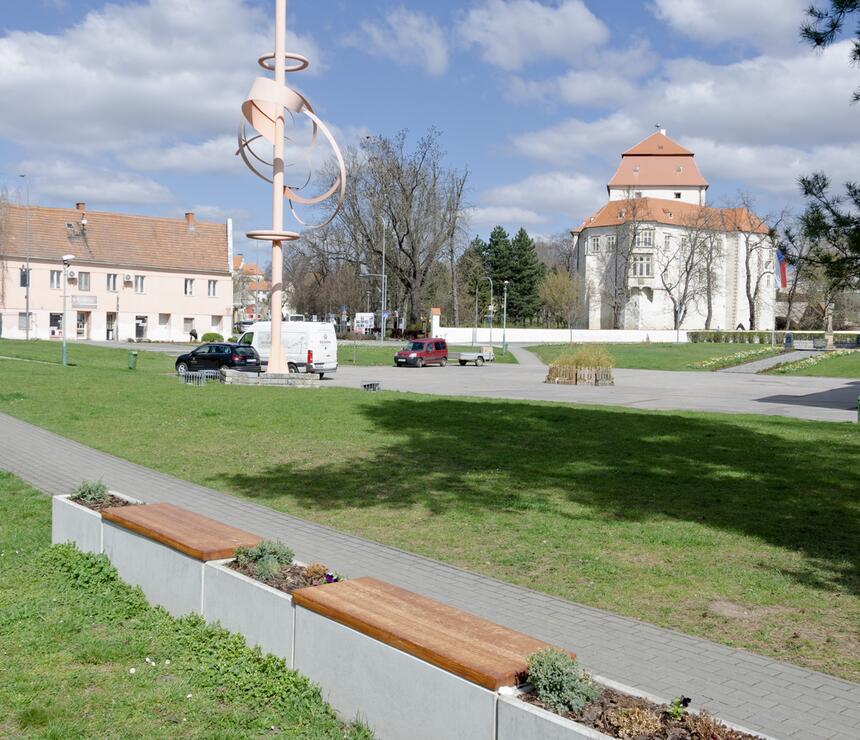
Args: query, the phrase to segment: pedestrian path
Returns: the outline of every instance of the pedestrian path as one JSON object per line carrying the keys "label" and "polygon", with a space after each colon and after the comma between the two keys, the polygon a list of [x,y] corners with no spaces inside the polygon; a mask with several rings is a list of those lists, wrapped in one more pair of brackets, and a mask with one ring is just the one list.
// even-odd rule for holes
{"label": "pedestrian path", "polygon": [[721,369],[717,372],[730,373],[755,374],[780,364],[806,359],[816,353],[812,351],[799,350],[781,354],[771,357],[756,360],[731,367]]}
{"label": "pedestrian path", "polygon": [[508,344],[508,349],[516,358],[519,365],[531,368],[545,370],[546,366],[538,355],[527,348],[535,345],[522,345]]}
{"label": "pedestrian path", "polygon": [[320,561],[349,576],[372,575],[576,652],[587,668],[602,676],[669,699],[682,693],[720,717],[773,737],[797,740],[858,740],[860,733],[860,685],[631,619],[545,595],[339,532],[142,467],[0,413],[0,469],[10,471],[50,495],[68,492],[83,479],[101,479],[110,487],[148,502],[170,502],[266,537],[282,539],[295,550],[297,558],[307,562]]}

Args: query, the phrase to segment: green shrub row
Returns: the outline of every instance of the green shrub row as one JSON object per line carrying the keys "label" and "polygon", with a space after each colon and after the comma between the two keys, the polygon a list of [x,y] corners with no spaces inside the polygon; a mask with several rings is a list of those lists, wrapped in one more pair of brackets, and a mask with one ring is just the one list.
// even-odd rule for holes
{"label": "green shrub row", "polygon": [[[786,333],[790,333],[795,340],[811,340],[824,337],[824,331],[778,331],[774,332],[766,331],[728,331],[713,330],[709,331],[687,331],[688,342],[699,343],[725,343],[770,344],[772,336],[775,344],[783,344]],[[834,332],[834,343],[855,345],[859,335],[855,332]]]}

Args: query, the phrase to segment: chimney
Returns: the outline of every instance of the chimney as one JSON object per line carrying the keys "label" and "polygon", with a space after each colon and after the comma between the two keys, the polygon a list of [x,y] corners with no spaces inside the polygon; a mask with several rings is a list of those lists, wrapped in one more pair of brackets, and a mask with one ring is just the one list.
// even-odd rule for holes
{"label": "chimney", "polygon": [[83,212],[87,211],[86,210],[86,203],[84,202],[77,202],[75,208],[76,206],[76,210]]}
{"label": "chimney", "polygon": [[667,135],[667,131],[666,128],[661,128],[660,131],[661,134],[665,136]]}
{"label": "chimney", "polygon": [[188,232],[195,232],[195,227],[196,221],[194,212],[185,212],[185,219]]}

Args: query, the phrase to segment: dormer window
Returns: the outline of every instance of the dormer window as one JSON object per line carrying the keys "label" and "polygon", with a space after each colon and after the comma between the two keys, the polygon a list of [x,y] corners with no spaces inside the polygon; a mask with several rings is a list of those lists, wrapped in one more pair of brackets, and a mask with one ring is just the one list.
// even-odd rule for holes
{"label": "dormer window", "polygon": [[633,172],[635,173],[639,173],[640,171],[640,167],[639,165],[635,165],[633,168]]}
{"label": "dormer window", "polygon": [[681,199],[682,193],[677,191],[675,192],[674,193],[674,198],[677,199]]}

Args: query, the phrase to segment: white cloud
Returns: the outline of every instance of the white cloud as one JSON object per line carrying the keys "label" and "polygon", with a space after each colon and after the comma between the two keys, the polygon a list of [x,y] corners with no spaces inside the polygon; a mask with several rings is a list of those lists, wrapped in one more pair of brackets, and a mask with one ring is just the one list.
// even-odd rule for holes
{"label": "white cloud", "polygon": [[694,39],[710,44],[736,40],[744,41],[759,49],[786,49],[799,44],[799,29],[804,20],[804,10],[810,5],[810,0],[768,0],[764,2],[752,2],[744,0],[654,0],[653,9],[657,17],[669,24],[675,31]]}
{"label": "white cloud", "polygon": [[571,70],[564,75],[546,80],[537,81],[514,77],[506,91],[507,98],[516,101],[535,100],[549,102],[559,102],[572,105],[583,104],[591,105],[606,104],[616,105],[634,96],[637,90],[632,82],[620,75],[596,70]]}
{"label": "white cloud", "polygon": [[420,12],[400,7],[388,13],[383,22],[374,22],[366,20],[361,23],[361,33],[348,36],[344,41],[349,45],[369,52],[377,56],[389,58],[397,63],[422,67],[430,75],[437,76],[444,73],[448,66],[448,46],[445,35],[434,19]]}
{"label": "white cloud", "polygon": [[541,224],[547,221],[547,217],[529,209],[513,206],[488,206],[484,207],[473,207],[467,210],[467,216],[472,227],[492,227],[500,224],[510,226]]}
{"label": "white cloud", "polygon": [[590,210],[600,204],[605,197],[605,182],[583,174],[571,174],[559,170],[530,175],[518,182],[491,188],[480,195],[483,203],[524,207],[546,216],[544,220],[550,215],[580,216],[583,209]]}
{"label": "white cloud", "polygon": [[478,47],[487,62],[506,70],[518,70],[530,63],[546,59],[558,59],[572,63],[580,62],[593,48],[605,42],[609,35],[606,26],[592,14],[581,0],[564,0],[556,5],[546,5],[536,0],[485,0],[482,4],[469,10],[459,22],[457,28],[458,35],[466,45]]}
{"label": "white cloud", "polygon": [[[570,164],[592,160],[611,161],[623,151],[652,132],[644,128],[639,120],[625,113],[619,112],[593,122],[572,118],[545,129],[525,133],[515,136],[512,143],[515,151],[533,159],[557,164],[564,163]],[[606,179],[612,174],[608,172]]]}
{"label": "white cloud", "polygon": [[[151,0],[138,4],[110,5],[87,14],[81,22],[54,35],[14,30],[0,39],[0,98],[16,104],[0,106],[0,136],[25,147],[81,153],[121,152],[132,146],[151,147],[186,136],[207,137],[235,128],[240,117],[239,107],[255,75],[257,57],[272,46],[269,14],[240,0]],[[319,50],[312,39],[289,34],[288,47],[319,60]]]}
{"label": "white cloud", "polygon": [[33,179],[34,198],[55,198],[71,205],[76,202],[83,201],[93,204],[149,205],[169,202],[172,198],[170,191],[154,180],[125,172],[62,159],[52,158],[48,160],[33,160],[19,163],[19,171],[38,173]]}
{"label": "white cloud", "polygon": [[154,171],[173,171],[189,173],[236,173],[242,170],[240,162],[235,155],[237,144],[236,137],[224,136],[207,140],[198,144],[183,142],[170,146],[162,147],[138,147],[119,153],[120,160],[137,170]]}

